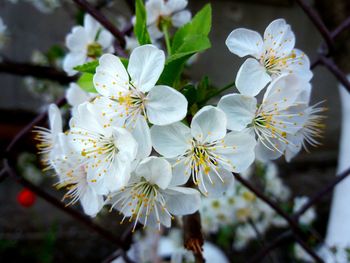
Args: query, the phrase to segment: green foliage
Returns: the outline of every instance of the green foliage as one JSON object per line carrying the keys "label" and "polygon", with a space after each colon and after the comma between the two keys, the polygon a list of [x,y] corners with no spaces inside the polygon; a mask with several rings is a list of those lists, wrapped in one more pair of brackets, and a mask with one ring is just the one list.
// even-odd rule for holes
{"label": "green foliage", "polygon": [[137,38],[140,45],[150,44],[151,40],[149,34],[147,30],[147,16],[144,4],[142,0],[136,0],[136,23],[134,27],[134,33]]}
{"label": "green foliage", "polygon": [[63,58],[65,54],[64,50],[61,46],[57,45],[53,45],[45,54],[50,64],[54,64],[57,59]]}
{"label": "green foliage", "polygon": [[160,78],[159,83],[172,86],[178,79],[180,77],[186,63],[191,56],[197,53],[205,50],[211,47],[211,44],[208,36],[211,28],[211,14],[212,12],[210,4],[208,4],[199,11],[191,21],[180,28],[175,34],[172,41],[171,50],[171,56],[167,59],[164,70]]}
{"label": "green foliage", "polygon": [[78,80],[77,83],[84,91],[93,93],[97,93],[97,92],[94,86],[93,82],[93,78],[94,74],[88,73],[83,73]]}
{"label": "green foliage", "polygon": [[76,66],[75,68],[74,66],[74,70],[78,71],[82,73],[87,73],[94,74],[97,66],[99,65],[99,62],[97,60],[93,60],[95,61],[88,62],[84,64]]}

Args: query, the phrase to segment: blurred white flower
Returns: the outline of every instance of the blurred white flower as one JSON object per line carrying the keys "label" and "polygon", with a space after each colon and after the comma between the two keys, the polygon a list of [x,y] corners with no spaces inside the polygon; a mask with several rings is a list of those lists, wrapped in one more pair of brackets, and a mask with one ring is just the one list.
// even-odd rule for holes
{"label": "blurred white flower", "polygon": [[188,0],[167,0],[169,1],[161,0],[148,0],[145,5],[147,16],[147,24],[149,33],[152,39],[156,40],[162,37],[163,35],[160,27],[162,23],[170,23],[175,27],[180,27],[187,23],[191,20],[191,13],[189,10],[185,9],[188,3]]}
{"label": "blurred white flower", "polygon": [[37,147],[39,152],[42,156],[42,160],[45,165],[47,165],[46,169],[50,169],[55,168],[54,160],[56,157],[56,152],[59,147],[58,139],[60,134],[63,134],[62,125],[62,120],[61,113],[59,109],[55,104],[51,104],[48,109],[49,129],[42,127],[35,127],[34,132],[36,133],[35,138],[38,142]]}
{"label": "blurred white flower", "polygon": [[231,186],[233,179],[232,172],[240,172],[246,170],[254,160],[254,155],[255,139],[247,133],[233,132],[226,134],[226,118],[224,112],[219,109],[212,106],[205,106],[195,114],[192,120],[190,128],[180,122],[165,126],[160,126],[154,125],[151,129],[151,133],[154,149],[164,157],[173,159],[173,171],[174,175],[173,179],[179,184],[183,184],[187,182],[190,177],[204,195],[209,195],[212,197],[219,196]]}
{"label": "blurred white flower", "polygon": [[[311,207],[299,218],[299,222],[304,225],[310,225],[314,221],[316,217],[316,213],[314,208],[312,207]],[[294,200],[293,212],[295,213],[296,212],[304,206],[309,200],[310,199],[306,196],[299,196],[301,197],[296,197]]]}
{"label": "blurred white flower", "polygon": [[66,45],[69,50],[69,52],[64,59],[63,64],[63,68],[67,73],[69,75],[73,75],[77,73],[73,68],[76,66],[81,65],[89,61],[89,60],[99,58],[103,53],[108,52],[114,52],[113,43],[113,37],[110,32],[104,29],[94,18],[87,14],[86,14],[84,18],[84,26],[77,26],[73,27],[72,32],[66,36]]}
{"label": "blurred white flower", "polygon": [[66,91],[66,97],[68,104],[72,106],[74,111],[74,108],[85,102],[92,101],[98,95],[95,93],[89,93],[80,88],[80,86],[75,83],[70,83],[69,87]]}
{"label": "blurred white flower", "polygon": [[145,45],[137,48],[131,53],[127,70],[118,57],[110,54],[106,54],[101,57],[93,80],[97,91],[103,96],[110,99],[110,102],[106,104],[111,106],[125,122],[124,127],[131,132],[138,143],[138,158],[141,159],[148,156],[151,152],[152,146],[149,128],[147,121],[156,125],[167,125],[181,120],[186,116],[187,110],[187,100],[181,93],[168,86],[156,84],[163,70],[165,61],[165,56],[163,51],[152,45]]}
{"label": "blurred white flower", "polygon": [[134,230],[138,221],[145,226],[149,226],[160,230],[161,224],[169,228],[174,215],[180,216],[193,213],[199,209],[200,201],[200,196],[199,192],[191,188],[179,187],[175,184],[171,184],[172,175],[170,163],[164,159],[152,156],[141,161],[136,168],[128,184],[121,190],[111,194],[108,198],[108,203],[112,203],[112,208],[115,208],[124,214],[123,222],[126,217],[130,217],[130,220],[135,220]]}
{"label": "blurred white flower", "polygon": [[255,58],[248,58],[242,65],[237,73],[236,82],[237,87],[240,92],[245,95],[255,96],[270,82],[281,74],[293,73],[304,79],[305,81],[309,81],[312,77],[312,73],[310,69],[310,63],[308,58],[301,50],[294,49],[295,41],[295,37],[289,25],[282,19],[277,19],[270,23],[266,29],[264,35],[264,40],[258,32],[242,28],[236,29],[231,32],[226,41],[227,46],[231,52],[241,57],[249,55]]}
{"label": "blurred white flower", "polygon": [[311,263],[315,262],[313,258],[297,243],[295,244],[294,245],[294,255],[297,260],[301,260],[302,262],[306,262]]}

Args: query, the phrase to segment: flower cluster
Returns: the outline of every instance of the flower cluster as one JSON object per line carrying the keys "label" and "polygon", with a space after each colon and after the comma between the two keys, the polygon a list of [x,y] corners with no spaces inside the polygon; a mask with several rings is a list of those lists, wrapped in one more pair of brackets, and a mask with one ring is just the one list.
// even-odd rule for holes
{"label": "flower cluster", "polygon": [[103,53],[110,52],[114,52],[113,43],[113,37],[111,33],[103,28],[100,24],[89,15],[85,15],[84,20],[84,26],[77,26],[73,27],[72,31],[66,38],[66,45],[69,50],[69,54],[65,58],[63,62],[63,68],[69,75],[73,75],[77,73],[74,69],[75,66],[81,65],[87,62],[100,57]]}
{"label": "flower cluster", "polygon": [[[197,101],[196,107],[192,107],[194,98],[188,95],[180,79],[183,67],[190,57],[209,47],[210,9],[209,4],[191,20],[191,14],[185,9],[187,1],[177,1],[149,0],[144,7],[144,23],[142,27],[136,20],[135,29],[140,45],[133,50],[128,59],[119,57],[114,54],[112,35],[90,16],[85,15],[83,26],[76,26],[65,40],[69,51],[63,62],[63,67],[69,75],[83,72],[77,83],[72,83],[66,94],[68,102],[72,107],[70,121],[64,126],[59,109],[54,104],[49,107],[50,129],[37,128],[38,147],[48,169],[53,169],[58,176],[57,188],[68,190],[63,199],[69,199],[68,204],[80,202],[86,214],[94,217],[106,204],[123,214],[122,221],[127,220],[142,224],[160,229],[161,225],[170,227],[173,217],[195,213],[200,207],[201,195],[211,198],[227,197],[228,207],[232,197],[235,201],[234,210],[223,208],[221,221],[231,221],[245,222],[250,218],[258,220],[262,212],[267,219],[274,216],[270,208],[241,186],[233,186],[233,173],[244,173],[256,160],[267,161],[284,155],[288,161],[307,143],[317,146],[322,117],[318,114],[324,109],[309,105],[311,86],[309,82],[311,77],[308,58],[301,51],[294,49],[294,36],[289,26],[281,19],[272,22],[265,31],[264,41],[257,32],[243,29],[233,30],[226,43],[229,49],[239,56],[251,55],[242,66],[237,74],[236,85],[240,93],[229,94],[221,98],[217,106],[207,105],[201,101],[209,101],[212,91],[206,85],[204,93],[207,97]],[[267,182],[276,196],[282,196],[282,185],[274,175],[266,175],[271,177]],[[167,54],[159,47],[149,43],[161,37],[160,29],[164,32]],[[182,26],[172,38],[168,36],[170,25],[176,27]],[[258,103],[255,96],[266,88],[262,102]],[[196,93],[202,87],[187,85]],[[138,9],[143,3],[138,1]]]}
{"label": "flower cluster", "polygon": [[[272,226],[280,227],[285,225],[284,220],[277,215],[268,205],[256,197],[256,195],[241,184],[236,182],[221,198],[202,198],[201,210],[202,225],[206,234],[217,234],[229,227],[230,234],[234,236],[234,247],[239,250],[246,246],[251,239],[256,239],[256,234],[254,227],[258,229],[259,233],[263,234]],[[264,187],[264,192],[272,198],[282,203],[287,203],[290,190],[286,187],[278,176],[277,166],[271,162],[266,164],[257,163],[241,175],[248,179],[259,179]]]}
{"label": "flower cluster", "polygon": [[[254,134],[257,140],[256,151],[256,158],[262,161],[274,160],[285,154],[286,161],[291,160],[307,143],[314,146],[318,144],[317,138],[321,136],[323,116],[319,113],[325,110],[323,107],[309,106],[310,100],[311,86],[309,82],[312,76],[308,57],[301,51],[294,48],[295,38],[290,26],[282,19],[277,19],[268,25],[262,38],[257,32],[246,29],[237,29],[231,32],[227,39],[226,44],[231,52],[241,57],[250,56],[241,66],[236,77],[236,86],[239,92],[222,97],[217,106],[226,113],[228,121],[228,129],[234,131],[243,131],[247,133]],[[265,89],[262,101],[258,102],[255,96]]]}

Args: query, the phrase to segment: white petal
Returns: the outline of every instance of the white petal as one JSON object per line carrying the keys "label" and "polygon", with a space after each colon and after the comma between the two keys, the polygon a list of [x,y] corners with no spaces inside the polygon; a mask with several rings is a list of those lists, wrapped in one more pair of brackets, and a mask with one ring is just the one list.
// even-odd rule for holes
{"label": "white petal", "polygon": [[308,56],[303,52],[302,51],[297,49],[293,49],[292,54],[295,54],[292,56],[296,55],[294,59],[288,59],[286,63],[285,68],[280,72],[285,73],[292,73],[297,75],[301,78],[302,78],[306,81],[310,81],[313,76],[313,74],[311,70],[310,69],[310,62]]}
{"label": "white petal", "polygon": [[153,88],[158,80],[164,68],[165,59],[165,55],[163,51],[152,45],[144,45],[134,49],[130,56],[128,67],[128,71],[130,75],[132,82],[136,88],[143,92],[147,92]]}
{"label": "white petal", "polygon": [[139,165],[137,167],[135,171],[135,174],[140,177],[142,177],[152,184],[157,184],[160,188],[165,189],[167,188],[170,182],[172,177],[171,166],[169,162],[162,158],[151,156],[141,161]]}
{"label": "white petal", "polygon": [[199,209],[201,202],[200,193],[196,190],[191,188],[179,187],[174,187],[167,189],[164,195],[166,203],[166,207],[171,214],[180,216],[183,215],[193,214],[195,212]]}
{"label": "white petal", "polygon": [[177,12],[183,10],[188,5],[188,1],[186,0],[169,0],[165,2],[165,4],[164,8],[165,14],[169,14]]}
{"label": "white petal", "polygon": [[188,102],[184,95],[174,89],[167,86],[156,86],[152,89],[150,91],[146,98],[146,105],[145,105],[149,122],[156,125],[167,125],[181,120],[186,117]]}
{"label": "white petal", "polygon": [[62,132],[62,120],[61,113],[59,109],[56,104],[50,104],[48,112],[49,119],[50,125],[50,129],[52,134],[55,135]]}
{"label": "white petal", "polygon": [[257,58],[260,56],[263,50],[263,41],[261,36],[258,32],[250,30],[248,29],[240,28],[232,31],[226,40],[226,44],[229,50],[240,57],[245,57],[243,56],[251,55]]}
{"label": "white petal", "polygon": [[222,139],[226,134],[227,120],[224,112],[216,107],[210,106],[205,106],[199,111],[195,114],[192,120],[191,125],[191,131],[192,135],[196,140],[204,143],[207,142],[211,142]]}
{"label": "white petal", "polygon": [[136,158],[138,159],[142,159],[150,155],[150,154],[152,150],[152,144],[149,126],[148,125],[144,117],[140,115],[137,119],[135,123],[133,123],[134,127],[130,128],[131,132],[138,144],[138,149]]}
{"label": "white petal", "polygon": [[187,10],[183,10],[183,11],[177,13],[172,16],[172,23],[174,27],[180,27],[187,23],[191,21],[191,16],[192,18],[191,12]]}
{"label": "white petal", "polygon": [[[222,168],[218,168],[216,173],[212,168],[207,175],[203,173],[203,181],[199,182],[198,186],[201,192],[205,195],[212,198],[221,197],[224,192],[228,190],[229,187],[233,187],[234,178],[232,173]],[[219,174],[221,178],[222,179],[219,178],[217,174]]]}
{"label": "white petal", "polygon": [[256,157],[256,159],[262,162],[269,162],[267,161],[278,159],[283,153],[286,146],[286,145],[275,139],[270,139],[273,144],[280,150],[278,151],[272,147],[270,143],[264,142],[269,148],[266,147],[263,143],[259,141],[257,144],[255,151]]}
{"label": "white petal", "polygon": [[271,80],[270,75],[266,71],[265,67],[260,64],[256,59],[252,58],[248,58],[241,66],[237,74],[235,83],[237,88],[241,94],[252,96],[256,96]]}
{"label": "white petal", "polygon": [[153,146],[157,152],[167,158],[171,158],[182,155],[189,149],[191,148],[192,137],[190,128],[180,122],[178,122],[173,124],[165,126],[160,126],[154,125],[151,129],[151,135]]}
{"label": "white petal", "polygon": [[96,193],[93,189],[88,186],[87,187],[84,194],[81,197],[80,201],[84,211],[84,213],[90,216],[95,217],[98,212],[102,209],[103,205],[103,197],[99,195],[96,194]]}
{"label": "white petal", "polygon": [[91,15],[87,14],[84,17],[84,28],[87,34],[90,41],[94,41],[99,29],[101,28],[101,26]]}
{"label": "white petal", "polygon": [[264,33],[264,44],[266,50],[272,49],[274,52],[274,56],[279,57],[283,57],[287,55],[291,52],[294,47],[295,43],[295,38],[294,34],[291,29],[284,19],[276,19],[269,24],[266,29]]}
{"label": "white petal", "polygon": [[134,160],[136,156],[138,147],[138,145],[136,141],[130,132],[123,128],[115,127],[113,127],[113,137],[115,140],[115,146],[116,144],[119,151],[119,153],[124,156],[123,157],[126,161],[130,162]]}
{"label": "white petal", "polygon": [[72,33],[68,34],[66,38],[66,45],[70,51],[75,52],[86,52],[86,47],[88,43],[88,37],[85,30],[82,26],[77,26],[72,29]]}
{"label": "white petal", "polygon": [[172,179],[170,183],[170,186],[174,186],[183,185],[188,181],[191,174],[191,169],[189,161],[188,163],[185,161],[189,159],[185,158],[180,158],[178,159],[174,159],[170,160],[170,161],[172,165],[172,175],[173,173]]}
{"label": "white petal", "polygon": [[161,15],[162,9],[164,9],[164,1],[162,0],[150,0],[145,3],[145,7],[147,15],[147,25],[153,24],[156,23],[160,15]]}
{"label": "white petal", "polygon": [[263,107],[273,107],[277,110],[283,110],[290,106],[294,104],[299,95],[303,90],[308,88],[310,84],[306,81],[300,78],[293,74],[289,74],[287,75],[282,75],[271,82],[266,91],[264,95],[263,102]]}
{"label": "white petal", "polygon": [[248,169],[248,168],[253,162],[255,158],[255,148],[256,144],[255,135],[247,130],[248,131],[236,132],[231,132],[226,135],[222,144],[226,146],[224,147],[215,146],[217,150],[214,152],[221,157],[219,158],[225,159],[230,161],[230,165],[220,164],[228,170],[238,173],[242,172]]}
{"label": "white petal", "polygon": [[91,95],[83,90],[75,83],[70,83],[69,87],[66,91],[66,97],[68,104],[74,107],[75,106],[77,106],[82,103],[90,100],[92,97]]}
{"label": "white petal", "polygon": [[113,42],[113,36],[110,32],[106,30],[102,30],[99,35],[97,42],[101,44],[101,45],[104,50],[107,49],[112,46]]}
{"label": "white petal", "polygon": [[148,26],[148,30],[150,37],[153,41],[151,42],[154,43],[156,39],[157,40],[163,37],[163,32],[159,30],[158,26],[156,25],[158,24],[152,24]]}
{"label": "white petal", "polygon": [[124,66],[118,57],[111,54],[104,54],[99,60],[99,66],[96,68],[96,72],[93,79],[94,85],[96,89],[101,95],[109,97],[114,98],[119,96],[119,92],[126,92],[129,88],[129,77],[127,72]]}
{"label": "white petal", "polygon": [[255,97],[253,97],[237,94],[230,94],[222,97],[218,103],[218,107],[224,111],[226,115],[227,119],[227,127],[229,130],[240,131],[246,128],[250,124],[251,124],[254,118],[257,107],[257,101]]}
{"label": "white petal", "polygon": [[121,110],[120,104],[106,97],[100,96],[94,99],[90,104],[91,104],[90,109],[92,113],[95,117],[96,118],[100,120],[99,122],[109,127],[109,128],[117,126],[117,127],[121,127],[124,125],[125,121],[125,116],[120,114]]}
{"label": "white petal", "polygon": [[73,69],[76,66],[81,65],[85,63],[87,58],[86,53],[82,52],[75,52],[73,53],[68,53],[65,57],[63,61],[63,68],[66,73],[70,76],[72,76],[76,74],[78,72]]}

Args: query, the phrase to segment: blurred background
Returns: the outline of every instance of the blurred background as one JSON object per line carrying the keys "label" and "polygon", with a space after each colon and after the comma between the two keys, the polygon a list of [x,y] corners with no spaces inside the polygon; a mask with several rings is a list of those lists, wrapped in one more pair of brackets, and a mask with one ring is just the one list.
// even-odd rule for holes
{"label": "blurred background", "polygon": [[[25,260],[32,262],[87,262],[100,262],[115,250],[112,244],[103,239],[38,197],[33,206],[25,208],[18,201],[18,196],[22,189],[19,185],[9,178],[0,183],[0,262],[21,262]],[[233,81],[236,73],[243,60],[229,52],[225,45],[226,36],[236,27],[245,27],[262,33],[267,25],[276,18],[285,18],[292,28],[296,36],[296,47],[304,51],[312,61],[317,58],[317,50],[322,42],[322,38],[309,19],[296,3],[286,0],[252,0],[246,1],[216,0],[211,2],[213,10],[213,25],[211,34],[212,48],[200,56],[187,73],[195,80],[199,80],[206,74],[216,86],[221,87]],[[278,162],[281,178],[292,190],[293,195],[310,195],[334,178],[337,162],[338,147],[341,116],[338,88],[339,84],[330,72],[322,67],[317,67],[314,71],[312,100],[316,102],[322,100],[326,100],[325,104],[328,108],[324,138],[321,147],[312,149],[311,153],[302,152],[290,165],[283,160]],[[63,47],[65,37],[76,23],[77,10],[73,4],[66,4],[48,13],[41,12],[31,4],[19,0],[17,5],[5,0],[0,0],[0,15],[8,27],[9,40],[2,52],[5,58],[18,62],[38,61],[33,52],[46,52],[56,45]],[[38,113],[46,109],[46,105],[64,94],[64,87],[53,88],[43,87],[29,79],[0,72],[1,93],[0,98],[0,143],[3,150],[16,133]],[[113,22],[118,23],[118,16],[123,16],[130,20],[132,13],[124,0],[115,0],[103,11]],[[30,166],[35,161],[33,143],[28,141],[26,148],[28,153],[21,156],[19,165],[21,170],[34,178],[41,172]],[[328,217],[331,194],[317,205],[318,220],[315,227],[322,235],[325,231]],[[114,233],[118,233],[119,222],[114,215],[106,212],[104,216],[99,216],[95,220]],[[63,195],[52,187],[53,180],[46,178],[40,185],[59,199]],[[189,9],[194,13],[209,1],[196,0],[189,2]],[[245,252],[236,252],[234,258],[239,262],[244,262]]]}

